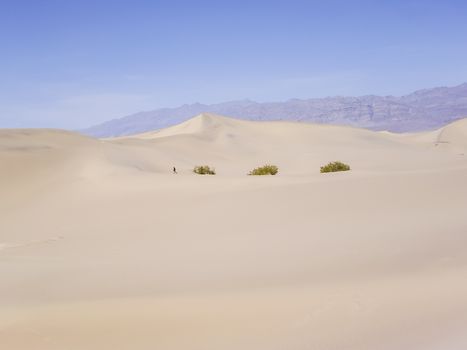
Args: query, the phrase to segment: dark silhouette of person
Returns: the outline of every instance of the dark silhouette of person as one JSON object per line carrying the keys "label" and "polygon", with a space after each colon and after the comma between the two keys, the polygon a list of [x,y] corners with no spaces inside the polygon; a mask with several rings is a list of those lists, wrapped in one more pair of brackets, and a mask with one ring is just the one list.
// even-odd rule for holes
{"label": "dark silhouette of person", "polygon": [[176,167],[173,167],[173,173],[176,174],[177,174],[177,172]]}

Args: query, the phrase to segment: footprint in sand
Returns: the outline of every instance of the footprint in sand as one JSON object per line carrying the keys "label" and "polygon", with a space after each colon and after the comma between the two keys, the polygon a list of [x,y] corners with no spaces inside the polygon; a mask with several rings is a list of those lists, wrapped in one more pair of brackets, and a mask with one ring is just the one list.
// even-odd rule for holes
{"label": "footprint in sand", "polygon": [[7,249],[18,248],[30,246],[35,245],[45,244],[53,242],[55,242],[64,238],[63,236],[57,236],[59,237],[55,237],[42,240],[38,240],[20,243],[16,243],[2,242],[0,244],[0,252]]}

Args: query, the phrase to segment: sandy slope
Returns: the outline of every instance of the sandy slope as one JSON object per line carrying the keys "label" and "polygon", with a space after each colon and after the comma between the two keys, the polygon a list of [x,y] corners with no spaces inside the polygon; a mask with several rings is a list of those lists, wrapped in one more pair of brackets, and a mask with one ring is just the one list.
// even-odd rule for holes
{"label": "sandy slope", "polygon": [[[467,120],[458,121],[440,130],[424,134],[396,135],[343,127],[275,122],[259,123],[240,121],[213,115],[203,115],[169,129],[125,138],[96,140],[68,132],[53,130],[0,130],[0,348],[9,350],[76,349],[201,349],[331,349],[466,349],[467,341]],[[250,168],[268,162],[279,165],[281,173],[275,177],[245,177]],[[319,166],[331,160],[343,160],[352,166],[351,173],[319,174]],[[205,163],[217,167],[217,177],[197,176],[191,173],[192,166]],[[180,174],[170,174],[175,165]]]}

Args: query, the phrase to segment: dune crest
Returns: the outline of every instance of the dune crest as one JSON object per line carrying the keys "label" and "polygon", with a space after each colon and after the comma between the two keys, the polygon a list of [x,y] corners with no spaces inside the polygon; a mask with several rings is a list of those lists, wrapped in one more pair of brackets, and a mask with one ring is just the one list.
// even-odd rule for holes
{"label": "dune crest", "polygon": [[467,118],[452,123],[441,129],[436,143],[448,144],[453,148],[457,150],[467,152]]}
{"label": "dune crest", "polygon": [[[8,350],[127,350],[131,349],[202,350],[320,349],[325,350],[395,349],[434,350],[467,348],[467,302],[467,195],[466,118],[431,133],[399,135],[340,126],[283,122],[247,122],[211,114],[203,114],[174,127],[138,135],[101,140],[59,130],[0,130],[0,344]],[[338,160],[350,164],[351,172],[320,174],[320,166]],[[274,176],[246,176],[250,170],[267,163],[278,165],[279,173]],[[215,167],[217,175],[208,177],[193,174],[193,166],[206,164]]]}

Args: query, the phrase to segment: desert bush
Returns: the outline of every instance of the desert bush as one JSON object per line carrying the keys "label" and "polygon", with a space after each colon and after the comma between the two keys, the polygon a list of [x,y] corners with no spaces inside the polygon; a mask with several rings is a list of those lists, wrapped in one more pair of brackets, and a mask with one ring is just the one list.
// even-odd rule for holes
{"label": "desert bush", "polygon": [[253,169],[248,175],[276,175],[278,172],[278,167],[274,165],[264,165],[264,166]]}
{"label": "desert bush", "polygon": [[321,167],[320,170],[321,173],[335,172],[344,171],[348,171],[350,170],[350,166],[339,161],[334,161],[336,162],[331,162],[326,165]]}
{"label": "desert bush", "polygon": [[216,173],[214,168],[210,168],[209,166],[205,165],[201,166],[195,166],[193,170],[194,173],[202,175],[215,175]]}

